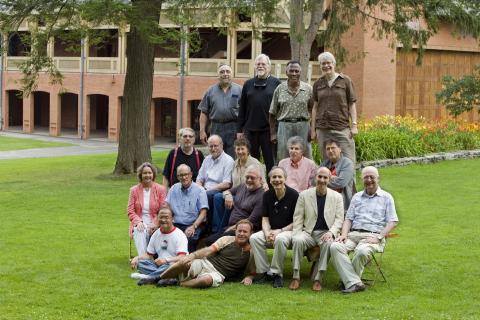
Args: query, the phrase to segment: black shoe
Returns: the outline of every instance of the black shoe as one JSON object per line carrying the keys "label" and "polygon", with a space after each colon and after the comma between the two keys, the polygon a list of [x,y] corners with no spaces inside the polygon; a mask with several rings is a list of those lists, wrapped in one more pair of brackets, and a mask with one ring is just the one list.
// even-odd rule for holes
{"label": "black shoe", "polygon": [[341,290],[342,293],[346,294],[358,292],[364,291],[366,289],[364,284],[360,282],[360,283],[355,284],[348,288]]}
{"label": "black shoe", "polygon": [[172,279],[162,279],[157,282],[156,286],[158,287],[175,286],[178,284],[178,280],[174,278],[170,278]]}
{"label": "black shoe", "polygon": [[137,285],[141,286],[143,285],[156,284],[160,279],[160,277],[158,276],[153,276],[155,277],[151,277],[140,279],[137,283]]}
{"label": "black shoe", "polygon": [[273,288],[282,288],[284,286],[283,279],[280,275],[274,275],[273,278],[273,285],[272,283]]}
{"label": "black shoe", "polygon": [[253,283],[258,284],[263,284],[269,282],[271,282],[273,279],[272,275],[271,275],[266,272],[256,276],[253,281]]}

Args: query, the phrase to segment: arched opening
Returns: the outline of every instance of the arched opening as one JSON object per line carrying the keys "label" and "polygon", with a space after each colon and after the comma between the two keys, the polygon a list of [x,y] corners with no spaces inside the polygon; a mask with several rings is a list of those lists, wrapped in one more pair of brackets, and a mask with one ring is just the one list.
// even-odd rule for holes
{"label": "arched opening", "polygon": [[89,115],[90,129],[90,138],[108,138],[108,115],[109,97],[105,95],[98,94],[94,94],[89,96],[89,109],[90,117]]}
{"label": "arched opening", "polygon": [[199,125],[200,110],[198,110],[198,105],[200,104],[201,100],[191,100],[190,102],[189,100],[190,112],[190,126],[195,132],[197,138],[196,139],[196,144],[200,143],[200,139],[199,138],[200,134],[199,133],[200,126]]}
{"label": "arched opening", "polygon": [[33,93],[34,109],[34,114],[33,118],[34,118],[33,130],[38,133],[47,133],[48,135],[49,129],[50,107],[50,95],[48,92],[38,91]]}
{"label": "arched opening", "polygon": [[162,141],[175,142],[176,140],[177,111],[177,101],[173,99],[165,98],[154,98],[154,118],[152,124],[154,127],[154,138],[160,142]]}
{"label": "arched opening", "polygon": [[78,132],[78,94],[70,93],[63,93],[60,98],[60,107],[61,129],[60,134],[62,135],[77,136]]}
{"label": "arched opening", "polygon": [[21,96],[21,91],[15,90],[8,90],[8,126],[9,130],[17,130],[21,131],[23,126],[23,99]]}

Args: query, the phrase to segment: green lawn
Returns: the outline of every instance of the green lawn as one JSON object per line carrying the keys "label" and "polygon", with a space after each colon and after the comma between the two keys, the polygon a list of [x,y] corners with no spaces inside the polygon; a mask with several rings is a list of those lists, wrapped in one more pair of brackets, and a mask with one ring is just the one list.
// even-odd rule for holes
{"label": "green lawn", "polygon": [[[33,159],[0,161],[0,215],[2,219],[2,230],[0,238],[0,319],[230,319],[478,319],[480,290],[479,198],[480,160],[447,161],[436,164],[381,169],[381,185],[394,195],[400,220],[399,237],[390,240],[384,258],[384,267],[389,283],[379,282],[364,293],[345,296],[337,292],[338,277],[332,267],[329,271],[324,289],[318,295],[310,291],[311,282],[306,280],[309,266],[304,262],[302,290],[293,293],[287,289],[273,289],[267,285],[244,286],[231,282],[217,289],[195,290],[172,288],[139,287],[129,278],[127,220],[125,213],[129,187],[135,183],[135,177],[115,178],[110,176],[115,160],[115,155],[95,155],[45,159]],[[164,154],[154,153],[155,163],[163,165]],[[292,276],[289,263],[286,273],[286,285]]]}
{"label": "green lawn", "polygon": [[17,138],[2,136],[0,136],[0,151],[18,150],[25,149],[40,148],[55,147],[70,146],[73,144],[66,143],[54,142],[42,141],[33,139],[23,138]]}

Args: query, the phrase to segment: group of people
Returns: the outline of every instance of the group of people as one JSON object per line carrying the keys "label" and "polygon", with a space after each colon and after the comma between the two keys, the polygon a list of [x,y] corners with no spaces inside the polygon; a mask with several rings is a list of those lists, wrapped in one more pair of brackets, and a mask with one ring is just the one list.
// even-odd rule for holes
{"label": "group of people", "polygon": [[[157,171],[151,163],[144,163],[138,169],[139,184],[131,188],[128,205],[130,229],[138,254],[130,263],[137,271],[131,275],[139,284],[176,285],[187,287],[217,287],[226,279],[242,278],[245,285],[270,282],[274,288],[283,287],[284,264],[288,249],[292,249],[292,279],[288,287],[294,291],[300,288],[301,262],[306,251],[316,246],[320,248],[314,272],[312,290],[320,292],[330,256],[342,280],[344,293],[363,291],[365,287],[361,280],[363,268],[372,253],[383,250],[386,235],[396,226],[398,221],[392,196],[380,188],[378,170],[372,166],[362,169],[363,191],[355,193],[355,150],[353,135],[357,133],[355,95],[350,77],[335,72],[335,57],[326,51],[319,56],[323,74],[312,86],[300,81],[301,66],[297,61],[289,61],[286,71],[288,79],[284,84],[270,74],[270,59],[262,53],[255,60],[256,76],[245,83],[243,87],[231,82],[232,70],[227,64],[219,67],[219,83],[209,88],[200,105],[200,140],[208,146],[210,154],[205,157],[195,146],[195,132],[190,128],[179,129],[179,147],[170,151],[163,169],[163,186],[155,182]],[[317,137],[324,161],[318,165],[311,159],[308,141]],[[266,249],[273,248],[272,261],[268,261]],[[205,247],[198,249],[200,239]],[[265,165],[260,162],[260,149]],[[277,155],[275,160],[273,152],[275,145]],[[351,260],[347,254],[354,250]]]}

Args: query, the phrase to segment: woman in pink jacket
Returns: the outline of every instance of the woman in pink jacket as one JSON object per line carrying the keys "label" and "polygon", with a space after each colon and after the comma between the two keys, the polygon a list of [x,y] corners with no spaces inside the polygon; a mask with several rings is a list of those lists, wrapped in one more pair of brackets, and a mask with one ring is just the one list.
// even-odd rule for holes
{"label": "woman in pink jacket", "polygon": [[150,237],[158,227],[157,215],[161,207],[164,205],[166,197],[166,188],[155,182],[157,173],[156,168],[151,164],[145,161],[137,170],[137,175],[140,183],[132,187],[130,190],[128,205],[128,215],[130,222],[130,235],[134,240],[138,255],[145,254]]}

